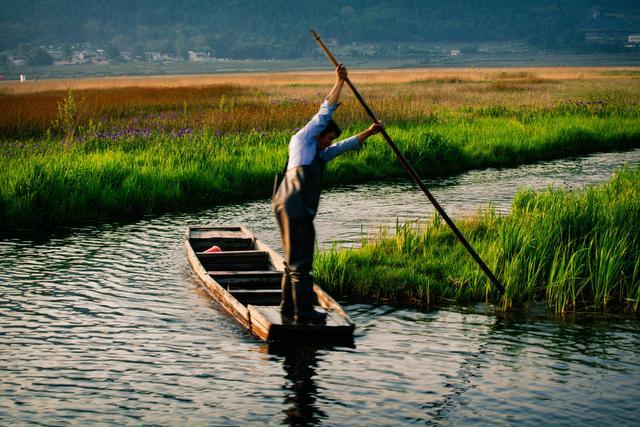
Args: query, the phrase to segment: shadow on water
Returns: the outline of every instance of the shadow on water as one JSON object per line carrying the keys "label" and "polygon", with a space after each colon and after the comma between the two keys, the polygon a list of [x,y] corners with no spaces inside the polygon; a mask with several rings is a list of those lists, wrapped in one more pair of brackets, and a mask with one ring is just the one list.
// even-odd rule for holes
{"label": "shadow on water", "polygon": [[477,339],[479,343],[477,351],[469,352],[462,360],[456,375],[451,377],[444,386],[450,391],[446,393],[439,399],[431,402],[423,406],[428,415],[427,425],[438,425],[442,422],[448,420],[451,414],[455,413],[458,407],[467,404],[463,395],[472,388],[477,381],[482,377],[482,372],[488,363],[484,359],[488,352],[487,347],[490,343],[492,338],[496,333],[504,328],[504,319],[498,315],[487,331],[479,335]]}
{"label": "shadow on water", "polygon": [[[557,378],[553,381],[563,386],[575,382],[575,376],[588,367],[596,371],[616,371],[622,373],[630,373],[628,362],[611,350],[612,343],[618,341],[620,334],[626,338],[619,348],[631,351],[638,348],[637,323],[629,319],[623,320],[615,316],[611,319],[579,317],[567,321],[552,317],[530,317],[524,311],[517,313],[492,314],[493,321],[487,325],[487,330],[475,336],[477,348],[464,354],[455,375],[447,376],[444,386],[448,391],[441,394],[440,398],[422,406],[428,416],[424,420],[426,425],[455,424],[457,414],[463,412],[463,408],[472,404],[474,396],[465,396],[484,382],[491,383],[496,374],[512,369],[522,371],[520,379],[509,381],[514,389],[523,384],[533,389],[540,388],[532,395],[532,401],[547,401],[552,398],[546,395],[545,388],[554,388],[551,384],[540,385],[535,383],[538,375],[527,375],[525,370],[540,369]],[[528,413],[521,413],[519,408],[512,411],[515,419],[519,414],[525,424],[544,419]],[[619,397],[606,394],[599,397],[599,405],[614,407]],[[549,359],[535,367],[528,366],[531,362],[531,354],[544,354]],[[638,382],[634,379],[619,381],[623,388],[633,389]],[[506,357],[510,360],[506,366],[501,360],[496,360],[495,356]],[[507,408],[511,404],[517,407],[521,402],[502,402]],[[502,387],[508,396],[510,386]]]}

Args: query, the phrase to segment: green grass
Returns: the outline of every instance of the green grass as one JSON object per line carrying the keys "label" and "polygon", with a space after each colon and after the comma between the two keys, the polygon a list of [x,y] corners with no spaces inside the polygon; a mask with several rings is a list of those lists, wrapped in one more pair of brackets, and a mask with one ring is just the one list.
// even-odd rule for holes
{"label": "green grass", "polygon": [[[266,197],[270,194],[274,173],[282,168],[292,130],[278,130],[269,133],[239,132],[218,136],[213,132],[201,131],[179,138],[164,134],[147,137],[121,137],[114,141],[90,137],[83,142],[61,143],[59,138],[47,138],[25,141],[0,140],[0,229],[68,224],[91,220],[161,212],[185,208],[214,206],[222,203]],[[629,111],[587,110],[580,106],[568,111],[547,111],[511,110],[503,108],[468,110],[450,117],[445,114],[428,116],[422,121],[410,121],[388,127],[388,131],[422,177],[426,178],[478,168],[508,166],[590,152],[640,147],[640,127],[638,107],[630,107]],[[362,151],[337,158],[330,165],[325,182],[330,186],[404,177],[404,173],[390,149],[378,136],[369,140]],[[365,123],[345,130],[345,136],[364,127]]]}
{"label": "green grass", "polygon": [[638,312],[640,300],[640,167],[619,170],[607,184],[578,191],[552,189],[539,193],[522,189],[515,198],[510,215],[502,216],[486,213],[459,221],[459,226],[470,242],[505,286],[505,296],[500,296],[438,215],[429,222],[398,225],[393,233],[382,229],[356,249],[335,248],[318,254],[315,263],[315,277],[329,292],[360,298],[425,305],[449,302],[473,302],[488,301],[501,304],[505,309],[533,301],[544,301],[557,312],[622,310]]}

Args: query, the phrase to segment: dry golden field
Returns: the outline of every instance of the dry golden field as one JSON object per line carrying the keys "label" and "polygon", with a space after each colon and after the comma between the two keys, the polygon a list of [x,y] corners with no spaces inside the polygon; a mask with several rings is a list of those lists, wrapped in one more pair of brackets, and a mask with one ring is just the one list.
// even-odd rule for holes
{"label": "dry golden field", "polygon": [[[79,80],[59,79],[32,81],[21,83],[13,81],[0,82],[0,94],[17,94],[65,90],[69,87],[76,90],[89,89],[108,89],[128,87],[163,88],[197,87],[213,85],[233,85],[263,88],[273,86],[302,85],[329,85],[335,77],[331,71],[322,72],[310,71],[305,72],[255,73],[222,74],[218,75],[192,75],[89,78]],[[596,80],[610,80],[625,79],[631,76],[640,77],[640,67],[531,67],[527,68],[466,68],[412,69],[392,70],[388,69],[374,70],[352,70],[349,75],[354,83],[367,84],[393,84],[425,81],[442,82],[475,82],[500,79],[520,79],[532,76],[543,79],[556,80],[573,80],[577,79]]]}
{"label": "dry golden field", "polygon": [[[129,121],[144,122],[151,114],[164,113],[173,115],[166,125],[168,129],[180,128],[205,129],[217,131],[294,128],[312,115],[335,78],[333,72],[327,71],[153,77],[93,78],[77,80],[52,80],[28,82],[1,82],[0,90],[0,138],[36,137],[45,133],[52,125],[68,89],[73,89],[78,105],[79,125],[87,124],[90,120],[99,126],[124,127]],[[385,122],[420,121],[436,113],[440,115],[456,114],[462,109],[506,107],[538,109],[555,107],[578,102],[596,102],[611,105],[635,105],[640,97],[640,68],[619,67],[535,68],[374,70],[353,70],[350,77]],[[349,124],[368,120],[347,90],[339,117],[342,123]]]}

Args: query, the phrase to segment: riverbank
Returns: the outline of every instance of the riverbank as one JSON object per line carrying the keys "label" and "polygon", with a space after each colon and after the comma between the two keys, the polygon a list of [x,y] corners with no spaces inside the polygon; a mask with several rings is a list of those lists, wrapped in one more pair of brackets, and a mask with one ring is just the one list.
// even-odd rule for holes
{"label": "riverbank", "polygon": [[[256,132],[222,136],[200,134],[147,137],[137,136],[110,141],[94,138],[65,149],[56,141],[41,141],[11,148],[21,154],[0,157],[0,228],[71,224],[86,220],[103,219],[217,205],[224,203],[268,197],[274,173],[281,168],[286,156],[288,132]],[[508,166],[599,151],[619,150],[640,146],[640,128],[636,120],[563,117],[547,117],[530,121],[526,127],[511,118],[484,118],[465,126],[457,122],[432,125],[389,126],[388,130],[417,171],[425,178],[479,168]],[[328,169],[325,182],[328,187],[369,181],[400,178],[404,173],[383,140],[370,141],[362,151],[337,159]]]}
{"label": "riverbank", "polygon": [[[197,86],[190,80],[169,87],[157,86],[95,86],[70,93],[56,89],[0,94],[0,229],[62,225],[186,209],[210,207],[224,203],[269,197],[274,173],[282,169],[290,136],[314,114],[333,76],[329,73],[276,74],[270,84],[263,76],[249,76],[233,85],[229,77],[222,77],[219,85]],[[591,69],[490,70],[354,72],[364,82],[362,87],[375,110],[389,123],[388,131],[422,177],[427,178],[481,168],[511,166],[573,155],[640,147],[639,76],[635,70]],[[399,178],[405,176],[392,153],[380,138],[373,138],[361,152],[347,155],[330,164],[325,183],[330,186]],[[336,116],[347,135],[367,126],[359,106],[348,95]]]}
{"label": "riverbank", "polygon": [[507,289],[503,298],[498,294],[443,221],[437,216],[427,223],[399,224],[394,231],[384,230],[363,240],[362,247],[357,249],[336,247],[318,255],[315,262],[316,278],[329,292],[352,297],[422,305],[432,305],[447,302],[471,302],[488,301],[502,304],[505,309],[533,301],[542,301],[559,313],[578,310],[595,311],[620,310],[636,313],[640,305],[640,233],[637,226],[640,222],[640,168],[623,168],[606,184],[577,191],[558,189],[538,193],[524,190],[519,192],[514,201],[510,215],[502,216],[488,212],[457,221],[461,230]]}

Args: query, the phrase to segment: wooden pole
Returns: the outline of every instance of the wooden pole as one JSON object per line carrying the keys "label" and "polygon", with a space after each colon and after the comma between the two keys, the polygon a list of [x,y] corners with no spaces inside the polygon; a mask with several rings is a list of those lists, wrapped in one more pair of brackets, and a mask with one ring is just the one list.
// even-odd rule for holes
{"label": "wooden pole", "polygon": [[[452,230],[461,243],[499,291],[504,295],[504,287],[487,266],[466,239],[438,202],[427,188],[415,170],[402,154],[384,128],[380,132],[395,154],[406,171],[426,196],[440,215]],[[378,122],[377,118],[350,80],[347,78],[345,81],[352,91],[357,100],[359,101],[369,116],[374,122]],[[333,64],[337,67],[339,64],[315,31],[311,30],[311,34]]]}

